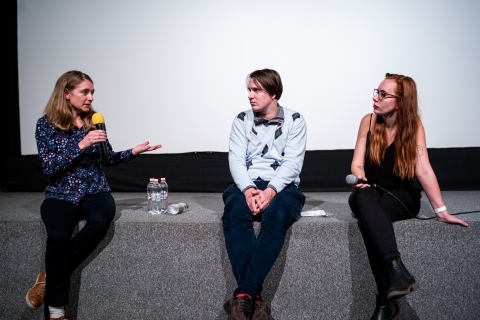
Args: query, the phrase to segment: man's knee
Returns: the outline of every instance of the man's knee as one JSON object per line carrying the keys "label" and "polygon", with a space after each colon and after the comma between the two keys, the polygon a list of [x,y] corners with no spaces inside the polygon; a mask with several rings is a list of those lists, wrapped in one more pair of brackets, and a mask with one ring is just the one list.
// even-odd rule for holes
{"label": "man's knee", "polygon": [[305,201],[305,197],[295,185],[290,185],[275,196],[270,205],[273,210],[277,212],[284,212],[284,213],[298,218],[300,215],[304,205]]}
{"label": "man's knee", "polygon": [[249,223],[253,222],[252,214],[250,210],[247,205],[231,205],[227,206],[226,204],[222,218],[223,224],[224,227],[229,226],[235,227],[237,225],[241,222],[245,222]]}
{"label": "man's knee", "polygon": [[[305,196],[298,190],[284,190],[278,194],[270,204],[265,211],[262,218],[262,227],[266,225],[282,227],[287,229],[295,222],[299,220],[305,200]],[[295,185],[294,188],[298,188]]]}
{"label": "man's knee", "polygon": [[239,190],[237,186],[233,185],[230,185],[223,193],[222,197],[225,205],[230,204],[234,204],[238,202],[243,199],[243,201],[245,201],[245,197],[243,193]]}
{"label": "man's knee", "polygon": [[235,185],[230,185],[224,192],[222,196],[225,206],[224,214],[228,212],[235,211],[237,211],[235,209],[243,207],[248,207],[245,196]]}

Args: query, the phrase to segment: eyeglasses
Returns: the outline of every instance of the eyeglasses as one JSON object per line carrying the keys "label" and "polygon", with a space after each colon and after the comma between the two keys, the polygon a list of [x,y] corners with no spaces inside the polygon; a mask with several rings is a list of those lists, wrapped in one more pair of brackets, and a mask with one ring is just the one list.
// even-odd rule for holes
{"label": "eyeglasses", "polygon": [[379,100],[382,101],[386,98],[395,98],[398,96],[390,94],[382,90],[380,92],[378,89],[374,89],[373,93],[373,97],[374,96],[378,95]]}

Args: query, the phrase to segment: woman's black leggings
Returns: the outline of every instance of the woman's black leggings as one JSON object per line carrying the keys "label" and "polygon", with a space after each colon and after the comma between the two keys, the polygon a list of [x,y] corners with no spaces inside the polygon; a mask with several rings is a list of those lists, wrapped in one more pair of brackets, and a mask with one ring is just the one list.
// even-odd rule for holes
{"label": "woman's black leggings", "polygon": [[352,211],[358,218],[358,224],[366,247],[369,260],[377,286],[379,295],[387,292],[389,286],[388,281],[388,275],[384,267],[384,262],[391,258],[400,257],[398,250],[393,226],[393,222],[413,218],[412,214],[416,216],[420,208],[420,200],[413,197],[405,189],[394,189],[389,191],[404,204],[408,211],[404,208],[400,202],[391,195],[379,189],[370,187],[356,190],[350,195],[349,204]]}
{"label": "woman's black leggings", "polygon": [[[46,270],[47,274],[45,308],[48,306],[59,307],[66,305],[68,301],[71,274],[90,253],[92,253],[105,236],[115,215],[115,202],[110,193],[103,192],[97,194],[84,196],[78,205],[66,201],[54,199],[46,199],[41,206],[41,216],[46,228],[47,234],[46,261]],[[86,225],[72,238],[72,233],[80,220],[86,220]]]}

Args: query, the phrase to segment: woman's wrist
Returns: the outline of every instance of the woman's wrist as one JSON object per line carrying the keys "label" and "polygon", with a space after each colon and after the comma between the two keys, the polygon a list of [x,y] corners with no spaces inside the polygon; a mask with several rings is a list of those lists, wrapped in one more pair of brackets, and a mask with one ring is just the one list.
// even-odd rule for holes
{"label": "woman's wrist", "polygon": [[446,206],[444,206],[434,209],[434,212],[437,214],[441,212],[446,211]]}
{"label": "woman's wrist", "polygon": [[79,142],[78,145],[79,148],[81,152],[83,152],[85,148],[82,142],[83,142],[83,140]]}

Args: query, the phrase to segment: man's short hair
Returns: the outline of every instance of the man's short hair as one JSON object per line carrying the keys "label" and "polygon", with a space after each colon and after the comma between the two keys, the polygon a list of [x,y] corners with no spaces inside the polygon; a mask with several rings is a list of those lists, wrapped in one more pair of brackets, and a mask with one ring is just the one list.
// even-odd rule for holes
{"label": "man's short hair", "polygon": [[279,74],[275,70],[269,69],[263,69],[261,70],[257,70],[251,73],[247,79],[247,84],[249,79],[252,79],[257,86],[261,86],[270,96],[274,95],[277,102],[281,96],[283,91],[283,87],[281,79]]}

